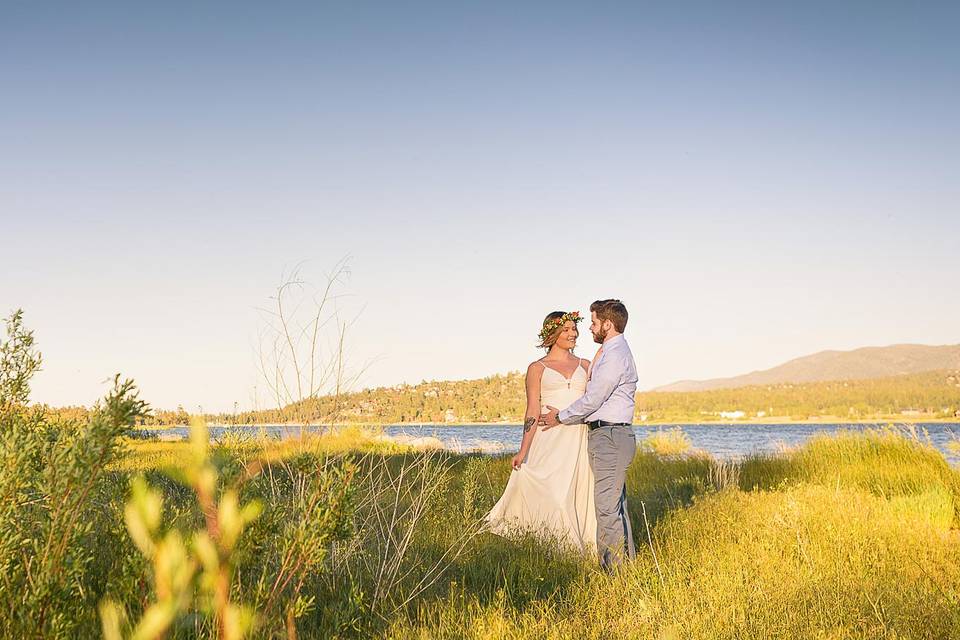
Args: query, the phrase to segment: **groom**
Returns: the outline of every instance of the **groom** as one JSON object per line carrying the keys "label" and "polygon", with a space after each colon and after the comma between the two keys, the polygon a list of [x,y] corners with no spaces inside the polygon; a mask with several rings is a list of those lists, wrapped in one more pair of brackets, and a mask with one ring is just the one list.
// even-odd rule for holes
{"label": "groom", "polygon": [[547,405],[549,412],[541,417],[542,430],[546,430],[561,424],[585,423],[589,426],[588,449],[590,465],[595,478],[595,503],[598,526],[598,548],[601,566],[608,571],[619,565],[625,557],[636,557],[629,517],[626,510],[625,478],[627,469],[636,452],[636,440],[632,426],[638,377],[634,359],[623,334],[628,318],[627,309],[618,299],[596,300],[590,307],[592,323],[590,328],[596,343],[602,344],[590,367],[589,378],[584,395],[562,411]]}

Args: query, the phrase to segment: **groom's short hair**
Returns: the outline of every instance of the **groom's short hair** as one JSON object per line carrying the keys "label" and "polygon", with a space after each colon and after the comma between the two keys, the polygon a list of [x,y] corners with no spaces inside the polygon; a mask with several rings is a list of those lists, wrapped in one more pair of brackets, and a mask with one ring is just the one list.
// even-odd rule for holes
{"label": "groom's short hair", "polygon": [[623,333],[627,324],[628,314],[626,308],[620,300],[616,299],[607,299],[594,301],[590,307],[590,311],[596,313],[597,317],[601,322],[610,320],[618,333]]}

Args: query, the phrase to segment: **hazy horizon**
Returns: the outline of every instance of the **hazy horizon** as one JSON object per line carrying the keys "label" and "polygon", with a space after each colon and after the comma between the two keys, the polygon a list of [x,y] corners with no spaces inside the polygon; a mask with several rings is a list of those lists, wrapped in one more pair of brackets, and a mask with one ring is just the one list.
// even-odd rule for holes
{"label": "hazy horizon", "polygon": [[[84,5],[7,7],[0,25],[0,74],[7,92],[0,106],[0,255],[0,314],[22,307],[46,360],[33,385],[33,400],[58,405],[93,403],[116,371],[135,379],[153,406],[219,411],[253,407],[258,313],[285,271],[304,260],[303,275],[317,284],[340,257],[352,256],[344,316],[358,315],[349,352],[354,362],[373,362],[357,387],[473,378],[522,369],[541,353],[534,347],[541,320],[552,309],[586,311],[594,298],[621,297],[632,314],[627,330],[644,390],[684,379],[730,377],[817,352],[906,343],[942,345],[960,343],[957,248],[960,226],[960,6],[952,3],[814,2],[793,6],[697,3],[645,7],[633,3],[454,6],[446,3],[256,6],[178,3],[144,6],[107,2]],[[577,353],[592,358],[595,349],[585,326]]]}

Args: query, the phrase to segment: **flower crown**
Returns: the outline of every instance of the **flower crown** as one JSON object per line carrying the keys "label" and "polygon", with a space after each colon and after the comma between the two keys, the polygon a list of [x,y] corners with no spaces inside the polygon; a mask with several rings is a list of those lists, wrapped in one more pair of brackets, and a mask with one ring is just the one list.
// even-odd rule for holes
{"label": "flower crown", "polygon": [[576,324],[583,320],[578,311],[571,312],[565,313],[562,316],[545,322],[539,336],[541,343],[547,340],[556,330],[564,325],[568,321],[572,321]]}

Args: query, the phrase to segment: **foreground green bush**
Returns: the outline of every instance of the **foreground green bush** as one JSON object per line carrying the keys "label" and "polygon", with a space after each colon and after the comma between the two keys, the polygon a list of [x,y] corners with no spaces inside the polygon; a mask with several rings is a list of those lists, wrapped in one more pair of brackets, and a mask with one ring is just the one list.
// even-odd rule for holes
{"label": "foreground green bush", "polygon": [[40,367],[40,356],[34,351],[32,334],[23,328],[19,311],[7,321],[7,338],[0,343],[0,613],[0,637],[75,637],[96,628],[95,604],[119,559],[113,554],[103,554],[104,549],[121,548],[122,531],[116,516],[119,494],[107,467],[121,454],[119,439],[146,410],[132,382],[115,378],[113,389],[102,402],[97,404],[85,422],[52,420],[42,409],[27,406],[30,376]]}

